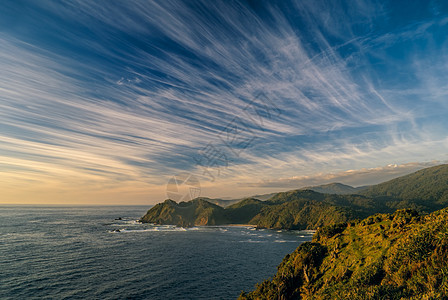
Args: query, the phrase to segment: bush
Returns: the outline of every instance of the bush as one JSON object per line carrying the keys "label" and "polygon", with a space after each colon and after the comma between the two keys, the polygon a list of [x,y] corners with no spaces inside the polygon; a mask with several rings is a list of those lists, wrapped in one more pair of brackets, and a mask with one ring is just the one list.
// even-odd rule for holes
{"label": "bush", "polygon": [[347,227],[348,225],[345,221],[344,223],[340,223],[332,225],[330,225],[319,228],[317,232],[316,233],[316,240],[320,240],[322,238],[330,238],[334,236],[339,233],[342,233]]}

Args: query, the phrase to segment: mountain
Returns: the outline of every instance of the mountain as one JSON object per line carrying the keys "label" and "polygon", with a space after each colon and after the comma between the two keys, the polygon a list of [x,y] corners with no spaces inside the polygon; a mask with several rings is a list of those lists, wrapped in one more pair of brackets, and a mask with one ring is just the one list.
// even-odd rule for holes
{"label": "mountain", "polygon": [[353,218],[358,218],[368,216],[372,209],[380,210],[371,200],[364,196],[350,195],[323,194],[310,190],[295,190],[276,194],[268,200],[263,202],[264,206],[257,215],[248,222],[260,228],[287,229],[317,229],[318,227],[338,222],[346,221]]}
{"label": "mountain", "polygon": [[197,198],[188,202],[177,203],[169,199],[162,203],[156,205],[148,211],[146,215],[142,217],[141,221],[146,223],[167,224],[182,226],[235,224],[250,224],[255,225],[259,228],[288,229],[316,229],[321,226],[356,218],[364,217],[370,215],[372,210],[379,211],[382,207],[376,207],[374,202],[365,196],[353,195],[322,194],[309,190],[296,190],[276,194],[268,200],[264,201],[253,198],[247,198],[237,203],[224,208],[209,202],[203,198]]}
{"label": "mountain", "polygon": [[263,201],[253,198],[246,198],[239,202],[230,206],[225,209],[225,214],[229,221],[230,219],[233,224],[250,224],[252,219],[259,214],[263,207],[267,206]]}
{"label": "mountain", "polygon": [[426,211],[431,211],[442,208],[448,205],[448,164],[423,169],[414,173],[391,180],[377,185],[371,186],[359,192],[362,195],[373,198],[386,203],[398,199],[402,200],[396,204],[403,207],[407,205],[414,206]]}
{"label": "mountain", "polygon": [[278,267],[277,274],[271,279],[259,284],[253,292],[240,294],[239,299],[381,299],[448,299],[448,233],[448,208],[425,215],[421,215],[415,210],[406,209],[397,211],[392,214],[376,214],[363,220],[340,223],[320,228],[314,236],[312,242],[303,243],[291,254],[286,256]]}
{"label": "mountain", "polygon": [[315,229],[319,227],[337,222],[345,221],[356,216],[351,209],[328,204],[311,200],[301,199],[265,207],[249,221],[249,224],[257,225],[257,228],[284,229],[295,229],[299,230],[308,229]]}
{"label": "mountain", "polygon": [[174,201],[169,199],[152,207],[140,220],[145,223],[168,224],[185,227],[189,227],[197,225],[220,225],[229,223],[224,214],[224,208],[200,198],[198,198],[187,202],[180,202],[179,204]]}
{"label": "mountain", "polygon": [[301,188],[301,189],[308,190],[312,190],[316,192],[328,194],[354,194],[366,188],[366,186],[358,187],[357,188],[347,185],[340,183],[329,183],[331,184],[320,185]]}
{"label": "mountain", "polygon": [[396,209],[411,208],[421,212],[430,212],[445,207],[448,203],[448,164],[435,167],[427,168],[406,176],[400,177],[387,182],[360,190],[355,194],[348,194],[342,193],[356,188],[340,184],[333,184],[320,186],[321,191],[326,190],[338,191],[340,193],[322,193],[307,189],[302,189],[276,193],[264,201],[253,197],[244,199],[225,208],[209,202],[217,199],[199,198],[190,201],[177,204],[173,201],[169,200],[155,206],[142,218],[142,222],[148,222],[160,224],[173,224],[181,226],[237,224],[253,224],[260,228],[291,229],[314,229],[337,222],[344,222],[351,219],[363,218],[376,213],[393,213]]}

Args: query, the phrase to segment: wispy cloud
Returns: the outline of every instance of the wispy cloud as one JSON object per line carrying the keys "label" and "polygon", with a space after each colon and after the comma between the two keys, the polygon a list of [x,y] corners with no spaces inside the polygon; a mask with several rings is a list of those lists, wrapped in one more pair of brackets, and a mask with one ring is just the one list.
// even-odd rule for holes
{"label": "wispy cloud", "polygon": [[[279,115],[263,123],[263,129],[248,124],[258,140],[238,157],[229,152],[231,164],[222,175],[221,183],[252,182],[251,177],[264,178],[270,173],[287,178],[313,173],[316,167],[328,172],[363,166],[372,167],[383,164],[445,159],[446,149],[444,86],[447,54],[440,36],[447,25],[445,12],[439,10],[436,17],[408,21],[389,29],[385,28],[393,6],[370,1],[335,3],[327,0],[276,4],[266,3],[253,7],[242,2],[183,2],[179,1],[110,3],[71,1],[33,3],[24,15],[20,6],[10,3],[5,6],[5,13],[21,16],[22,25],[12,22],[8,28],[0,33],[0,155],[2,188],[22,182],[33,184],[70,182],[75,188],[92,186],[96,189],[135,183],[161,188],[172,174],[184,171],[202,173],[192,157],[209,142],[228,151],[218,135],[235,116],[244,116],[244,108],[259,92],[263,92],[281,111]],[[420,42],[412,55],[405,52],[408,43],[415,40],[434,41],[424,52]],[[428,154],[422,145],[433,145],[437,150]],[[396,58],[396,51],[405,51],[404,57]],[[401,150],[407,154],[399,156],[392,152]]]}

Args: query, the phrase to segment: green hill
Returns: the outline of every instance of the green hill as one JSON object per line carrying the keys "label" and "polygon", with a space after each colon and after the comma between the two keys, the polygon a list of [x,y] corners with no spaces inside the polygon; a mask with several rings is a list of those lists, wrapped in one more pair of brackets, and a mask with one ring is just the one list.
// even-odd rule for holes
{"label": "green hill", "polygon": [[247,198],[243,200],[226,208],[225,210],[227,219],[232,221],[233,224],[249,224],[252,219],[258,214],[259,214],[263,207],[267,206],[263,201],[253,198]]}
{"label": "green hill", "polygon": [[196,225],[220,225],[229,223],[224,214],[224,208],[209,202],[203,199],[199,198],[186,202],[181,202],[178,204],[174,201],[169,199],[152,207],[140,220],[145,223],[168,224],[186,227],[190,227]]}
{"label": "green hill", "polygon": [[302,244],[291,254],[286,256],[278,268],[278,273],[271,279],[257,285],[255,291],[241,294],[239,299],[416,299],[448,299],[448,208],[425,215],[420,215],[414,210],[399,210],[392,214],[377,214],[360,221],[344,222],[320,228],[314,236],[313,241]]}
{"label": "green hill", "polygon": [[383,203],[389,207],[394,208],[415,208],[422,211],[430,212],[448,206],[448,165],[446,164],[424,169],[411,174],[394,179],[377,185],[371,186],[359,192],[362,195],[373,198],[377,201]]}
{"label": "green hill", "polygon": [[355,195],[346,195],[324,194],[309,190],[296,190],[292,191],[278,193],[268,200],[263,203],[264,205],[260,212],[251,219],[249,223],[257,226],[261,228],[288,229],[317,229],[318,227],[338,222],[346,221],[353,218],[360,218],[370,215],[372,209],[380,210],[371,199],[363,196]]}
{"label": "green hill", "polygon": [[[320,193],[312,190],[301,189],[273,194],[268,200],[263,201],[253,198],[247,198],[224,208],[209,202],[218,199],[198,198],[191,201],[177,204],[173,201],[169,200],[155,206],[142,218],[143,222],[162,224],[172,224],[182,226],[206,225],[241,224],[252,224],[262,228],[291,229],[314,229],[337,222],[342,222],[356,218],[363,218],[376,213],[393,213],[396,209],[411,208],[423,212],[430,212],[448,206],[448,164],[425,169],[412,174],[361,190],[359,194],[343,194],[341,189],[339,194]],[[338,184],[331,184],[332,189],[340,188],[346,191],[351,187]]]}
{"label": "green hill", "polygon": [[365,196],[355,195],[339,195],[323,194],[308,190],[296,190],[282,193],[278,193],[265,202],[252,198],[247,198],[237,203],[224,208],[211,203],[203,198],[198,198],[188,202],[177,203],[169,199],[151,208],[141,220],[143,222],[161,224],[171,224],[181,226],[208,225],[241,224],[251,224],[261,228],[286,229],[317,229],[318,227],[355,218],[360,218],[370,215],[372,210],[379,211],[381,207],[375,207],[374,202]]}
{"label": "green hill", "polygon": [[323,202],[319,202],[311,200],[300,199],[282,203],[277,205],[266,206],[256,215],[249,221],[249,224],[257,225],[258,228],[285,229],[315,229],[321,226],[343,221],[356,217],[356,215],[351,209],[332,205]]}

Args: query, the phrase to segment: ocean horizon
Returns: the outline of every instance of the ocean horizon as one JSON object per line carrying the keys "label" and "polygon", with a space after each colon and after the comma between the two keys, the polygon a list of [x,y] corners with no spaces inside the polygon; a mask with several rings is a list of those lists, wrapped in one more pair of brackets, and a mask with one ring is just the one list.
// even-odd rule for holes
{"label": "ocean horizon", "polygon": [[69,299],[87,298],[94,299],[236,299],[242,290],[251,290],[256,284],[272,276],[285,255],[293,251],[302,243],[311,239],[313,231],[292,231],[260,230],[247,226],[214,226],[185,228],[169,225],[157,226],[150,224],[143,224],[137,221],[152,206],[103,206],[1,205],[0,215],[1,257],[0,261],[1,275],[0,299],[28,298]]}

